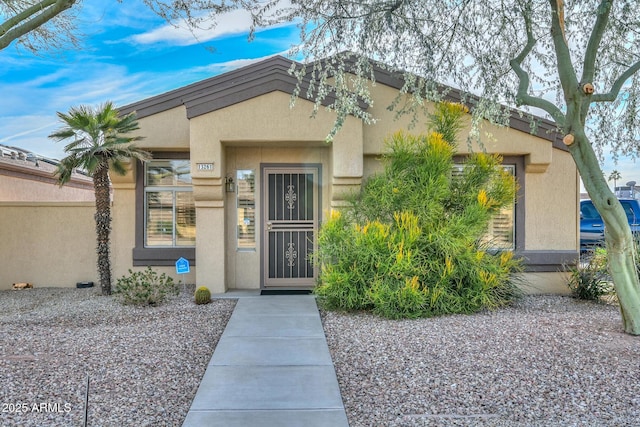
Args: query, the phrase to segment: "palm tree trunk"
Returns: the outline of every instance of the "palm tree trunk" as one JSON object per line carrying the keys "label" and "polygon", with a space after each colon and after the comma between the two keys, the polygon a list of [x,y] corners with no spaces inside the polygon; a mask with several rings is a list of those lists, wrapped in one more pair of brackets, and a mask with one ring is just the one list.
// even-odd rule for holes
{"label": "palm tree trunk", "polygon": [[111,217],[110,214],[110,191],[107,160],[102,160],[94,172],[93,177],[96,201],[96,211],[95,215],[97,242],[97,264],[101,288],[103,295],[111,295],[111,289],[110,244]]}

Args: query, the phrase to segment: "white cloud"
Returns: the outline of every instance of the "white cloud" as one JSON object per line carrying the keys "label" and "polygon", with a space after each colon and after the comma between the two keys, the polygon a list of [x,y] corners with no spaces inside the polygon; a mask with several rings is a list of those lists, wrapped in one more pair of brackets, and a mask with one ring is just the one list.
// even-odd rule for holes
{"label": "white cloud", "polygon": [[55,115],[39,114],[37,115],[11,116],[4,116],[0,117],[0,127],[3,129],[3,133],[0,137],[0,143],[7,145],[16,147],[31,151],[45,157],[55,158],[59,159],[64,157],[63,148],[64,144],[57,144],[46,137],[60,125],[57,121]]}
{"label": "white cloud", "polygon": [[187,25],[183,23],[176,25],[166,24],[160,27],[144,33],[134,35],[130,38],[136,43],[143,44],[151,44],[165,42],[181,46],[194,44],[230,35],[234,35],[248,33],[252,23],[250,14],[244,10],[237,10],[225,14],[217,18],[215,24],[206,22],[202,24],[202,28],[189,29]]}
{"label": "white cloud", "polygon": [[[13,140],[33,134],[50,128],[58,122],[46,122],[46,117],[40,116],[22,116],[21,119],[26,119],[39,124],[45,123],[45,124],[35,128],[30,128],[26,130],[18,130],[18,133],[8,135],[3,138],[0,138],[0,143],[4,143],[5,145]],[[8,125],[9,133],[11,132],[10,125]]]}
{"label": "white cloud", "polygon": [[[251,13],[243,9],[238,9],[213,17],[207,17],[197,26],[200,28],[191,28],[183,21],[179,22],[167,23],[150,31],[134,35],[129,38],[133,43],[145,45],[159,43],[167,43],[180,46],[190,45],[234,35],[248,34],[253,23]],[[279,0],[278,4],[270,9],[262,18],[277,20],[278,14],[284,10],[292,7],[290,0]],[[291,25],[293,22],[282,22],[282,23],[270,25],[268,29]],[[267,28],[256,28],[261,31]]]}
{"label": "white cloud", "polygon": [[195,67],[187,71],[196,74],[206,74],[215,75],[231,71],[255,63],[259,62],[272,57],[280,55],[283,56],[287,56],[288,51],[284,51],[256,58],[244,58],[211,64],[199,67]]}
{"label": "white cloud", "polygon": [[0,143],[26,149],[47,157],[64,158],[63,143],[56,144],[47,136],[61,125],[55,113],[59,111],[67,112],[72,106],[84,104],[97,105],[107,100],[112,100],[119,106],[157,93],[155,76],[144,73],[133,75],[127,75],[126,68],[114,65],[94,63],[83,67],[82,73],[78,73],[75,68],[66,68],[22,83],[0,84],[0,93],[4,94],[0,107]]}

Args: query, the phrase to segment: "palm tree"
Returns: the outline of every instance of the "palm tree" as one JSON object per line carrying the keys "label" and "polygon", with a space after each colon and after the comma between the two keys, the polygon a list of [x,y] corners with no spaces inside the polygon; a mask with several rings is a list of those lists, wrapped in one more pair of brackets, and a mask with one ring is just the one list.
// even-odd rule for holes
{"label": "palm tree", "polygon": [[122,175],[126,173],[124,160],[132,158],[142,160],[150,159],[150,154],[134,145],[133,142],[143,138],[138,136],[125,135],[139,128],[134,112],[121,117],[111,101],[94,108],[87,106],[72,107],[68,114],[57,112],[58,117],[64,125],[48,136],[57,142],[72,139],[63,149],[69,155],[61,160],[55,173],[61,186],[69,181],[74,170],[78,169],[83,170],[93,178],[96,203],[95,217],[97,240],[97,264],[102,294],[107,295],[111,294],[110,235],[111,226],[109,169]]}
{"label": "palm tree", "polygon": [[614,182],[614,194],[616,193],[617,181],[618,180],[622,177],[618,170],[613,170],[610,175],[608,179],[609,181],[613,180]]}

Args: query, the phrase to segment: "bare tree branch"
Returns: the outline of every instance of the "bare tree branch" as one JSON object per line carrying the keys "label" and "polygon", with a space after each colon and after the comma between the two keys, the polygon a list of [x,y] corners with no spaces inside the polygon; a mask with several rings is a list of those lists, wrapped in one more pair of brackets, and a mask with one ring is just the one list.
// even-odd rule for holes
{"label": "bare tree branch", "polygon": [[528,74],[522,67],[522,63],[526,57],[530,54],[536,43],[536,40],[533,34],[530,17],[524,9],[522,13],[525,23],[527,38],[527,42],[520,53],[510,61],[510,66],[519,78],[519,83],[516,98],[517,105],[527,105],[542,109],[551,115],[560,128],[564,125],[564,116],[560,109],[551,102],[539,97],[531,96],[528,92],[530,79]]}
{"label": "bare tree branch", "polygon": [[77,0],[44,0],[34,4],[0,24],[0,50],[5,48],[13,41],[35,30],[74,5]]}
{"label": "bare tree branch", "polygon": [[569,48],[564,38],[562,28],[564,24],[560,22],[560,19],[557,0],[549,0],[552,12],[551,15],[551,34],[556,53],[557,63],[557,68],[564,94],[566,100],[572,99],[574,91],[578,84],[577,78],[572,63]]}
{"label": "bare tree branch", "polygon": [[[596,21],[593,28],[586,48],[581,83],[582,85],[593,82],[595,71],[595,64],[598,52],[605,30],[609,23],[609,18],[612,4],[612,0],[603,0],[597,8],[596,17]],[[585,124],[592,99],[592,95],[588,92],[582,101],[580,108],[580,121]]]}
{"label": "bare tree branch", "polygon": [[598,7],[596,23],[595,23],[586,49],[581,82],[584,83],[592,83],[595,71],[595,64],[600,44],[609,21],[609,17],[612,4],[612,0],[603,0]]}
{"label": "bare tree branch", "polygon": [[598,94],[594,94],[591,98],[591,102],[613,102],[617,98],[622,87],[625,82],[632,76],[637,72],[640,71],[640,61],[638,61],[632,65],[623,73],[617,79],[612,86],[610,91],[606,93]]}

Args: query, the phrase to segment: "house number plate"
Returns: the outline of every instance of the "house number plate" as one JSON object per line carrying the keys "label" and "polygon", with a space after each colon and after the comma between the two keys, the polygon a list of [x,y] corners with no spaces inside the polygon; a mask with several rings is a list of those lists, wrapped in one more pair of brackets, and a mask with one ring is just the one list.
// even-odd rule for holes
{"label": "house number plate", "polygon": [[214,167],[214,164],[212,163],[197,163],[197,170],[200,171],[213,171]]}

